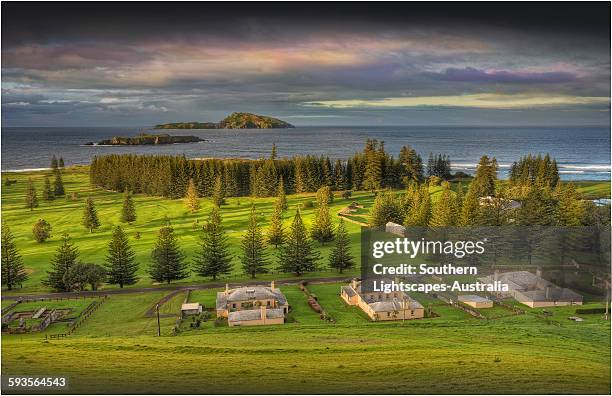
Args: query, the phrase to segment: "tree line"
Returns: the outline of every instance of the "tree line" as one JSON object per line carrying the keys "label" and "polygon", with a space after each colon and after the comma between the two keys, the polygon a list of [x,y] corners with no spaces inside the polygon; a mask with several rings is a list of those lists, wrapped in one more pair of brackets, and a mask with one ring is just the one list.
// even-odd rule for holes
{"label": "tree line", "polygon": [[[427,181],[410,183],[403,194],[397,194],[391,191],[382,191],[377,194],[370,216],[370,225],[381,228],[390,221],[407,226],[420,227],[487,226],[513,225],[582,226],[593,225],[593,212],[598,210],[592,202],[584,201],[572,183],[560,184],[555,160],[548,156],[527,156],[514,163],[508,183],[498,182],[498,165],[496,160],[485,155],[480,158],[474,177],[466,190],[460,182],[453,187],[448,181],[443,181],[436,175],[430,176]],[[439,197],[435,203],[431,199],[430,189],[436,186],[441,189]]]}
{"label": "tree line", "polygon": [[133,192],[175,198],[184,197],[192,179],[199,196],[204,197],[213,196],[217,184],[222,187],[224,196],[245,196],[266,197],[275,196],[281,183],[286,193],[316,192],[320,188],[326,186],[335,191],[350,190],[376,190],[382,188],[400,188],[413,181],[422,182],[426,174],[448,179],[452,178],[450,158],[445,155],[431,155],[425,171],[421,155],[409,146],[403,146],[397,159],[384,150],[384,142],[368,139],[363,150],[344,161],[339,159],[332,161],[329,157],[309,155],[289,158],[278,158],[275,145],[269,157],[256,160],[220,159],[190,160],[183,156],[116,154],[93,157],[90,169],[91,184],[107,189],[118,191],[129,190]]}

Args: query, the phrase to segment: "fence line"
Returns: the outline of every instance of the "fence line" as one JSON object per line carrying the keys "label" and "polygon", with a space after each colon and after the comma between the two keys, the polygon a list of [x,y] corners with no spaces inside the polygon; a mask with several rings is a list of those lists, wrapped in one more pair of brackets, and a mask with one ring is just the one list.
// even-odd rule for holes
{"label": "fence line", "polygon": [[70,335],[80,327],[84,324],[84,323],[91,315],[97,311],[104,301],[105,302],[108,298],[107,294],[103,296],[101,296],[99,300],[92,303],[81,313],[69,327],[67,333],[60,333],[56,334],[46,335],[45,338],[53,339],[64,338]]}

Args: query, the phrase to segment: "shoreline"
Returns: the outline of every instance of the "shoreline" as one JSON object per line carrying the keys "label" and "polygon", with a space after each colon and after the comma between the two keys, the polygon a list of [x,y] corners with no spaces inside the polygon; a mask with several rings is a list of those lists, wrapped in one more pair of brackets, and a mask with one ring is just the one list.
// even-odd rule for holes
{"label": "shoreline", "polygon": [[[51,167],[43,167],[39,168],[31,168],[4,170],[3,168],[0,172],[0,176],[4,177],[12,174],[15,175],[19,175],[27,173],[42,173],[51,171]],[[608,183],[612,183],[612,178],[604,179],[572,179],[568,180],[561,178],[561,182],[566,183],[573,183],[578,186],[581,184],[587,184],[591,183],[595,184]],[[65,169],[79,170],[89,166],[89,164],[76,164],[65,166]],[[610,195],[591,197],[590,199],[611,199]],[[204,160],[210,158],[201,157],[199,158],[190,158],[193,160]],[[509,179],[500,177],[499,176],[498,181],[506,181]],[[232,159],[247,159],[245,158],[229,158]]]}

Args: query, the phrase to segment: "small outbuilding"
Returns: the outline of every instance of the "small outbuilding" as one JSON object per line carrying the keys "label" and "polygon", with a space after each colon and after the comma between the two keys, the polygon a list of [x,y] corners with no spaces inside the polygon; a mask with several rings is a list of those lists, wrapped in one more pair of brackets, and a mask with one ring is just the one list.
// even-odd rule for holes
{"label": "small outbuilding", "polygon": [[458,295],[458,301],[467,305],[471,307],[479,309],[486,308],[493,308],[493,301],[485,297],[480,296],[476,295]]}
{"label": "small outbuilding", "polygon": [[385,230],[388,234],[389,233],[403,237],[405,237],[406,233],[406,228],[402,225],[392,222],[387,222],[385,226]]}
{"label": "small outbuilding", "polygon": [[201,304],[196,302],[197,303],[188,303],[182,304],[181,309],[181,315],[184,317],[190,315],[197,315],[201,313],[202,313],[202,306]]}

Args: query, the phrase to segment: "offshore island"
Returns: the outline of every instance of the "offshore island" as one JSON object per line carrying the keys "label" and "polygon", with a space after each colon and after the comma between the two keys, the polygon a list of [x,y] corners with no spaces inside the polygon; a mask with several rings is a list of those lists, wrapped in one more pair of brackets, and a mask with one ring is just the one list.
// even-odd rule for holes
{"label": "offshore island", "polygon": [[97,143],[89,142],[85,144],[89,146],[92,145],[153,145],[187,143],[193,143],[206,141],[196,136],[174,136],[166,134],[150,134],[142,133],[134,137],[125,137],[115,136],[109,139],[102,140]]}
{"label": "offshore island", "polygon": [[210,122],[182,122],[161,124],[155,125],[154,129],[266,129],[289,128],[295,128],[292,124],[276,118],[249,113],[241,112],[234,112],[219,122],[218,123]]}
{"label": "offshore island", "polygon": [[[182,122],[162,124],[155,125],[154,129],[263,129],[294,128],[294,126],[282,120],[276,118],[249,113],[234,112],[219,122],[218,123],[208,122]],[[155,145],[185,143],[193,143],[205,141],[206,140],[196,136],[175,136],[167,134],[152,134],[142,133],[134,137],[127,137],[115,136],[109,139],[105,139],[96,143],[92,142],[85,143],[88,145],[102,145],[106,146],[123,145]]]}

